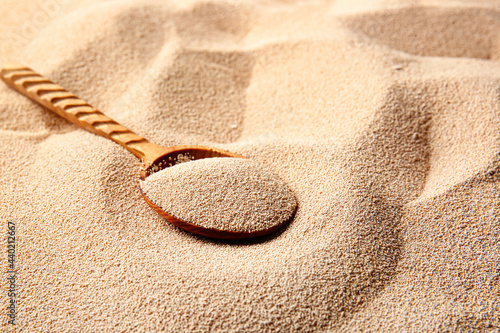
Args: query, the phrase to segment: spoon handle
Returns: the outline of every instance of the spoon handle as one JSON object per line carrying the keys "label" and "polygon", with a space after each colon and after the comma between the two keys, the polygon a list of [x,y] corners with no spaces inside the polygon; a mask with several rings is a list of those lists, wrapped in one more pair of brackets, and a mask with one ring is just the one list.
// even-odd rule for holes
{"label": "spoon handle", "polygon": [[98,110],[83,100],[29,68],[21,65],[11,65],[0,68],[0,78],[8,85],[15,90],[73,123],[86,130],[111,140],[121,145],[139,158],[143,159],[152,151],[157,150],[159,146],[151,143],[147,140],[121,125]]}

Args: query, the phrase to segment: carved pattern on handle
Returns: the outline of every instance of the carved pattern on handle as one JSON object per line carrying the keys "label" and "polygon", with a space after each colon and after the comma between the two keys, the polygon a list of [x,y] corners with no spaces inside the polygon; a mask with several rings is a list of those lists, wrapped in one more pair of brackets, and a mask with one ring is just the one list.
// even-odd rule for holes
{"label": "carved pattern on handle", "polygon": [[73,94],[27,67],[15,65],[2,68],[0,71],[0,76],[5,83],[15,90],[35,101],[66,119],[91,132],[109,139],[121,145],[138,157],[144,159],[145,152],[142,146],[152,146],[147,140],[121,125]]}

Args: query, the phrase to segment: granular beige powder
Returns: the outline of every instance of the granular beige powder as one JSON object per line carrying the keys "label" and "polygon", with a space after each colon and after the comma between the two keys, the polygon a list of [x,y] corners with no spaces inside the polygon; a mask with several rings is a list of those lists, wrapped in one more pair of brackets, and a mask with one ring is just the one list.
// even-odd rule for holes
{"label": "granular beige powder", "polygon": [[237,158],[206,158],[174,165],[153,174],[140,183],[144,193],[158,206],[168,213],[184,221],[209,229],[240,232],[255,232],[269,229],[289,221],[296,209],[297,203],[294,195],[285,182],[267,168],[249,159]]}
{"label": "granular beige powder", "polygon": [[[282,1],[168,0],[65,1],[1,0],[5,8],[0,25],[0,63],[18,60],[72,91],[130,129],[163,146],[187,144],[213,146],[242,155],[268,167],[290,186],[299,204],[292,222],[281,232],[261,240],[225,243],[194,236],[168,223],[144,202],[139,185],[140,160],[115,143],[82,130],[0,84],[0,228],[6,230],[6,220],[17,222],[17,332],[484,332],[500,330],[500,160],[500,104],[499,95],[500,69],[500,14],[495,1],[430,1],[394,0]],[[8,304],[6,278],[0,279],[0,304]],[[32,31],[24,47],[12,47],[15,38]],[[40,5],[61,3],[62,9],[42,11]],[[6,315],[0,314],[0,331],[7,331]],[[1,236],[0,251],[5,254],[7,237]]]}

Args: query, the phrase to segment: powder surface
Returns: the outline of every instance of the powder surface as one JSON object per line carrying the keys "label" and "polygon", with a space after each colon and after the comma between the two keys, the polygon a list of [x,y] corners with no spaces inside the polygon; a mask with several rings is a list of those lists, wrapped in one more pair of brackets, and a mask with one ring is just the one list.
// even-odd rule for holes
{"label": "powder surface", "polygon": [[141,187],[144,193],[158,206],[170,214],[184,221],[206,228],[226,231],[247,232],[254,232],[269,229],[288,221],[292,216],[296,208],[296,198],[285,182],[267,168],[249,159],[233,158],[208,158],[178,164],[155,173],[141,182]]}
{"label": "powder surface", "polygon": [[[294,192],[299,206],[289,226],[272,236],[247,242],[221,242],[191,235],[168,223],[144,202],[139,183],[140,161],[116,143],[79,129],[0,83],[0,332],[42,332],[498,332],[500,328],[500,37],[500,13],[497,1],[477,0],[316,0],[189,0],[1,0],[4,9],[0,23],[0,64],[14,60],[30,66],[152,142],[165,146],[189,144],[216,147],[250,158],[276,173]],[[7,234],[8,220],[16,223],[16,326],[8,325]]]}

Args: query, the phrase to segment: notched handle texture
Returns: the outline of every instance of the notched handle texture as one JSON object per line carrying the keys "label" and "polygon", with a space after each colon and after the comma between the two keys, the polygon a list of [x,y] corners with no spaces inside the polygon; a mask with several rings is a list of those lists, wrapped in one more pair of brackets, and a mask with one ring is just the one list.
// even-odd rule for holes
{"label": "notched handle texture", "polygon": [[152,145],[144,138],[136,134],[118,123],[73,94],[27,67],[19,65],[9,65],[0,69],[0,78],[8,85],[15,90],[52,111],[62,117],[86,130],[111,140],[121,145],[138,157],[144,159],[147,149]]}

